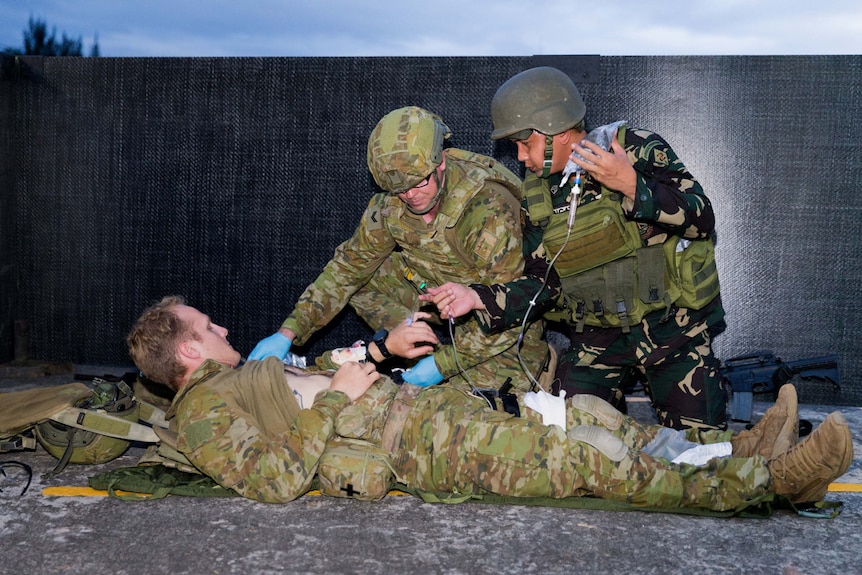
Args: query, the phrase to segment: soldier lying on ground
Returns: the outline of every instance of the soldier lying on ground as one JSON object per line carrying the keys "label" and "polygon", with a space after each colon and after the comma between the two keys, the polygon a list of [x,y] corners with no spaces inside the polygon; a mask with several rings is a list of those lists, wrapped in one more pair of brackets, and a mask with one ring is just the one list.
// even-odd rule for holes
{"label": "soldier lying on ground", "polygon": [[[647,507],[722,510],[740,509],[780,494],[797,503],[823,499],[829,483],[847,471],[854,454],[849,430],[840,412],[832,413],[811,435],[799,443],[795,389],[784,385],[780,398],[752,430],[735,435],[725,444],[731,456],[713,458],[701,465],[670,463],[669,445],[685,439],[703,444],[727,439],[727,433],[673,430],[659,426],[643,426],[594,396],[584,395],[565,402],[564,426],[543,425],[539,414],[524,406],[521,417],[490,409],[479,399],[446,384],[427,388],[405,384],[400,386],[377,372],[374,363],[346,362],[333,376],[286,377],[284,364],[276,358],[244,363],[227,340],[227,329],[213,324],[208,316],[176,297],[168,297],[144,311],[127,338],[132,359],[148,378],[162,382],[177,392],[168,415],[178,434],[178,448],[200,471],[243,496],[263,502],[287,502],[308,491],[328,442],[337,435],[368,439],[387,449],[398,481],[416,490],[451,493],[490,493],[520,497],[594,496]],[[410,348],[427,338],[430,328],[419,320],[393,328],[385,344],[394,352]]]}

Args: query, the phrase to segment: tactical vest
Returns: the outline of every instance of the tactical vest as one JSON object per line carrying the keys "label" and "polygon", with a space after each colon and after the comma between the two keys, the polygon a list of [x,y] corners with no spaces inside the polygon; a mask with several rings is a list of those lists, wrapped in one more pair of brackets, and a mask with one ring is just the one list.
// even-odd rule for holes
{"label": "tactical vest", "polygon": [[[501,186],[511,193],[503,195],[512,203],[513,212],[518,213],[521,190],[521,183],[511,172],[494,160],[485,156],[449,147],[446,151],[446,190],[439,211],[430,224],[409,213],[400,199],[393,195],[385,210],[385,226],[397,244],[402,248],[404,259],[419,276],[430,285],[441,285],[449,280],[461,283],[478,283],[483,279],[472,254],[466,252],[461,238],[457,237],[456,225],[463,213],[465,207],[489,182]],[[428,225],[434,228],[429,234]]]}
{"label": "tactical vest", "polygon": [[636,223],[627,219],[622,210],[620,194],[604,187],[597,199],[577,208],[575,223],[568,238],[568,212],[548,214],[546,198],[538,198],[538,193],[550,198],[549,182],[529,173],[525,181],[525,198],[532,223],[544,221],[543,243],[548,259],[553,258],[566,245],[553,264],[560,278],[568,317],[580,332],[585,325],[604,327],[621,327],[625,331],[641,322],[645,315],[655,310],[670,309],[671,304],[692,309],[700,309],[713,300],[720,290],[712,240],[682,240],[676,236],[669,236],[662,245],[644,246]]}

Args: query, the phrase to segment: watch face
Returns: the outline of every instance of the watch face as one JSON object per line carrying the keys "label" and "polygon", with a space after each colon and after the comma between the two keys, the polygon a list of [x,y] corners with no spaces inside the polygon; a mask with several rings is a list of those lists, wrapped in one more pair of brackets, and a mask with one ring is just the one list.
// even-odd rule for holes
{"label": "watch face", "polygon": [[376,343],[384,342],[388,335],[388,331],[386,330],[379,330],[373,337],[372,341]]}

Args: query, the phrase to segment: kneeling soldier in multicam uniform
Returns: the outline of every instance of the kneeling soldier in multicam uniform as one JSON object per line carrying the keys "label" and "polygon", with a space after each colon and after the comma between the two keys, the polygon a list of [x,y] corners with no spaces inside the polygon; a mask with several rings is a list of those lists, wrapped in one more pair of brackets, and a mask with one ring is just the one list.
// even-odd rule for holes
{"label": "kneeling soldier in multicam uniform", "polygon": [[[449,282],[492,284],[510,281],[521,276],[524,268],[519,205],[521,181],[509,169],[490,157],[443,145],[450,136],[450,129],[436,113],[410,105],[387,113],[370,133],[367,150],[367,167],[381,190],[372,197],[352,237],[342,243],[317,278],[306,289],[278,331],[260,341],[247,357],[252,361],[274,356],[284,359],[293,344],[302,345],[349,304],[376,333],[374,340],[380,343],[420,303],[417,296],[429,287]],[[548,344],[542,340],[543,323],[534,323],[522,334],[519,326],[486,334],[474,318],[468,316],[448,326],[455,346],[439,346],[420,359],[403,377],[413,385],[428,386],[447,380],[450,385],[487,391],[494,390],[509,377],[513,388],[527,392],[532,384],[521,364],[533,374],[541,372],[550,359]],[[389,356],[385,345],[379,346],[384,356]]]}
{"label": "kneeling soldier in multicam uniform", "polygon": [[[729,438],[730,433],[673,430],[659,426],[642,426],[595,396],[583,395],[565,402],[564,426],[541,424],[542,416],[523,405],[521,417],[487,409],[482,400],[446,386],[423,388],[407,384],[399,385],[377,373],[374,363],[347,362],[333,375],[294,376],[275,358],[244,363],[226,339],[227,330],[212,323],[209,317],[176,297],[168,297],[144,311],[128,337],[131,357],[146,376],[177,391],[168,416],[174,420],[178,448],[200,471],[243,496],[263,502],[288,502],[308,492],[328,443],[338,436],[366,439],[389,452],[396,480],[418,491],[556,498],[594,496],[645,507],[734,510],[782,495],[795,503],[822,500],[829,484],[847,470],[854,454],[849,430],[840,412],[832,413],[810,436],[798,443],[796,398],[792,386],[785,386],[777,403],[751,431]],[[683,440],[727,446],[730,453],[698,465],[670,463],[668,447]],[[419,313],[411,325],[402,324],[391,331],[385,345],[397,353],[427,339],[430,330]],[[367,352],[377,358],[373,342]]]}

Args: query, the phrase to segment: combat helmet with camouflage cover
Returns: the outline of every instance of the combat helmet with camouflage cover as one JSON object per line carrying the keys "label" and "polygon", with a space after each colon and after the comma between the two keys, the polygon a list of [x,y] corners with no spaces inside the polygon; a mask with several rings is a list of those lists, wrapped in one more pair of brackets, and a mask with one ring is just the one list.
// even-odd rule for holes
{"label": "combat helmet with camouflage cover", "polygon": [[583,121],[586,109],[580,93],[570,77],[556,68],[544,66],[529,69],[513,76],[498,88],[491,102],[491,113],[494,129],[491,135],[492,139],[512,138],[523,141],[535,130],[543,134],[552,136],[574,127]]}
{"label": "combat helmet with camouflage cover", "polygon": [[95,386],[90,395],[75,402],[72,407],[56,414],[52,418],[35,425],[34,430],[37,440],[50,454],[59,460],[51,475],[57,475],[68,463],[83,464],[101,464],[112,460],[123,454],[130,444],[130,440],[157,441],[150,429],[137,424],[141,414],[141,406],[135,399],[131,388],[124,381],[112,382],[96,379]]}
{"label": "combat helmet with camouflage cover", "polygon": [[378,187],[392,194],[400,194],[414,187],[434,173],[443,160],[443,141],[451,136],[451,131],[439,116],[420,107],[408,106],[391,111],[380,120],[369,137],[367,152],[367,165]]}

